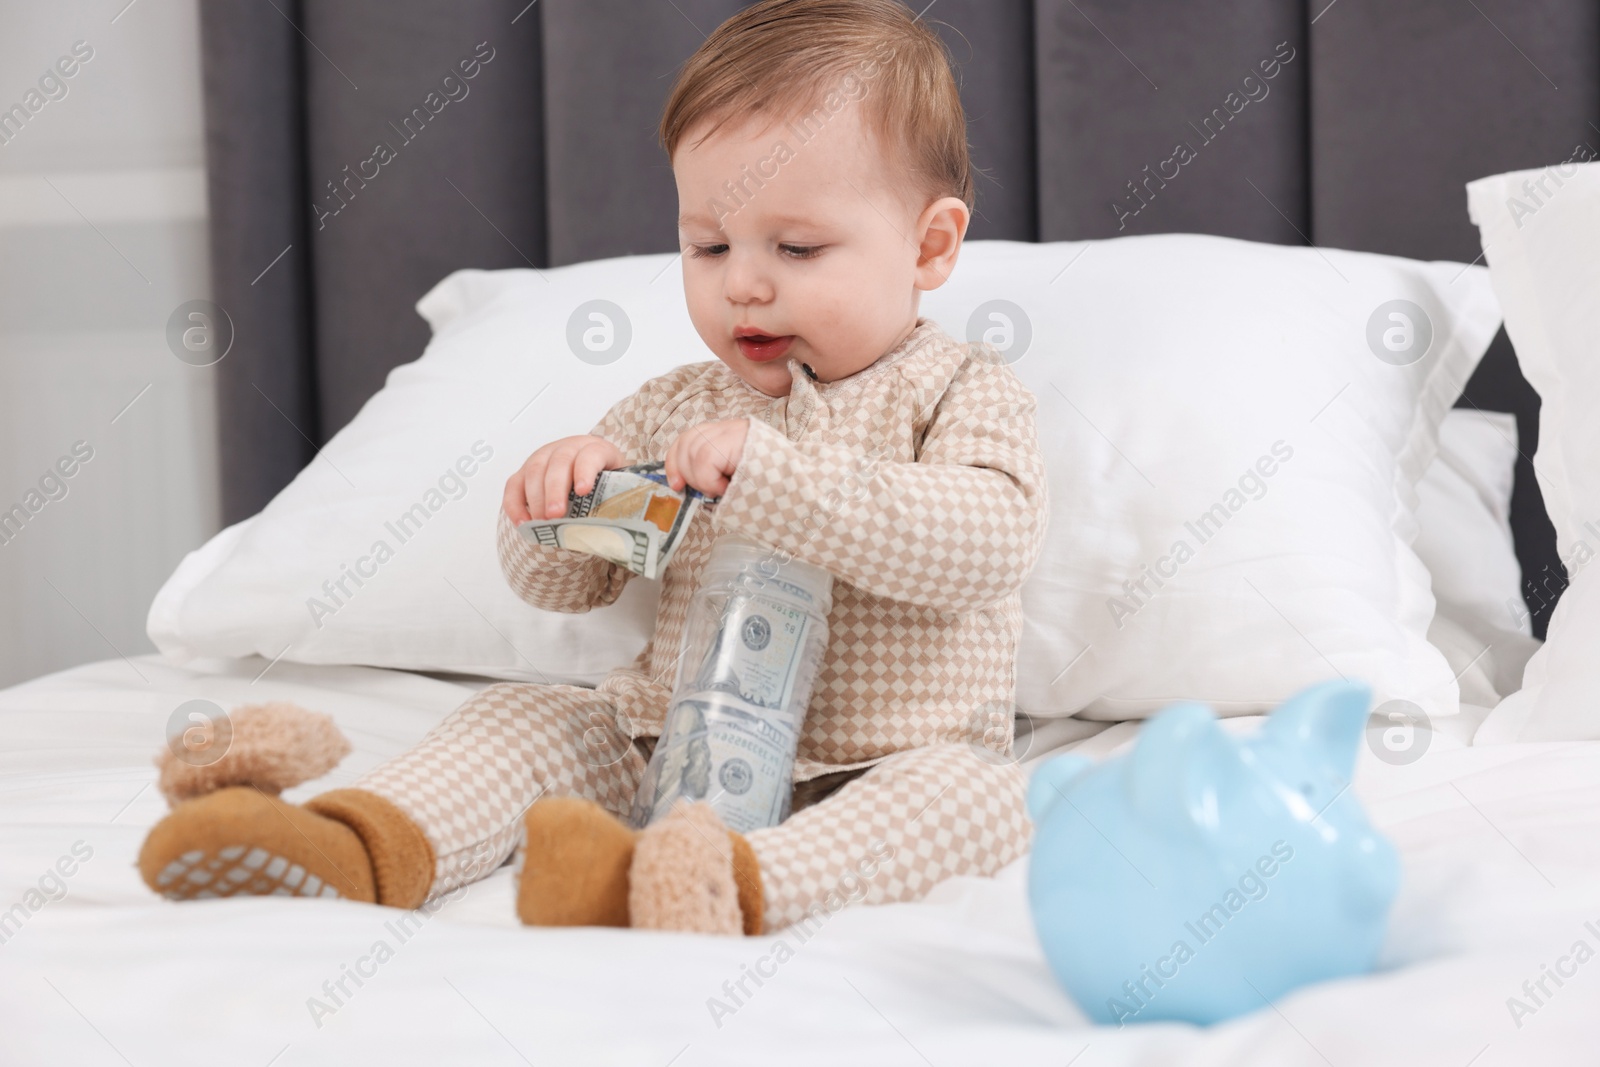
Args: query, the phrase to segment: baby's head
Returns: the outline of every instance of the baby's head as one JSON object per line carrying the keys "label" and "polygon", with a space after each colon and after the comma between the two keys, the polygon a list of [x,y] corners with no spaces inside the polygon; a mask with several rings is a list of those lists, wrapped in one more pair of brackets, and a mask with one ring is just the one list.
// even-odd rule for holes
{"label": "baby's head", "polygon": [[789,358],[810,367],[817,381],[829,382],[856,374],[901,343],[916,325],[921,291],[938,288],[953,271],[969,221],[974,195],[965,119],[948,53],[934,31],[897,0],[761,0],[719,27],[687,62],[670,96],[660,127],[679,190],[683,274],[691,320],[710,349],[745,381],[770,397],[789,393]]}

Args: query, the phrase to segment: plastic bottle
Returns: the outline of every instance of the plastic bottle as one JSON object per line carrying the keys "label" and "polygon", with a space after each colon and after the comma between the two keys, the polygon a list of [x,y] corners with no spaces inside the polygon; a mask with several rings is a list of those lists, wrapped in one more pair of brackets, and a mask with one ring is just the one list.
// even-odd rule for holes
{"label": "plastic bottle", "polygon": [[776,825],[790,814],[793,762],[813,686],[827,647],[833,577],[824,569],[789,557],[747,536],[728,532],[714,543],[686,618],[677,675],[662,734],[638,789],[630,818],[638,828],[668,813],[677,797],[708,802],[730,829],[740,832]]}

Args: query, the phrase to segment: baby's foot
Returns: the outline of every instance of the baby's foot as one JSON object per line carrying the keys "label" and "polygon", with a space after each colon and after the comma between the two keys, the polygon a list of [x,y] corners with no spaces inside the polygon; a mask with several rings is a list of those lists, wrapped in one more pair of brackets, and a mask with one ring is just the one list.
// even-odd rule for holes
{"label": "baby's foot", "polygon": [[517,912],[523,924],[546,926],[629,926],[628,873],[637,834],[606,809],[584,797],[545,797],[532,804],[524,818],[525,840],[517,876]]}
{"label": "baby's foot", "polygon": [[640,833],[630,870],[629,907],[633,927],[676,931],[752,935],[762,932],[763,895],[759,866],[753,851],[744,837],[727,829],[710,806],[702,802],[692,804],[680,799],[668,815]]}
{"label": "baby's foot", "polygon": [[304,805],[290,804],[253,786],[235,786],[182,802],[147,835],[138,860],[142,877],[153,890],[173,900],[252,895],[334,897],[411,909],[425,901],[435,875],[435,853],[421,830],[390,801],[357,788],[338,789],[318,795]]}
{"label": "baby's foot", "polygon": [[237,786],[183,802],[151,830],[139,854],[139,868],[146,885],[171,900],[186,900],[247,894],[345,898],[365,902],[377,901],[372,864],[360,837],[346,824],[287,802],[251,786]]}
{"label": "baby's foot", "polygon": [[396,805],[375,794],[351,787],[323,793],[302,806],[282,802],[277,793],[327,773],[350,751],[350,744],[330,718],[286,702],[236,708],[219,721],[173,741],[158,755],[159,787],[174,810],[149,833],[138,857],[141,875],[151,888],[169,899],[185,900],[243,894],[338,897],[411,909],[424,902],[435,875],[435,855],[424,833]]}

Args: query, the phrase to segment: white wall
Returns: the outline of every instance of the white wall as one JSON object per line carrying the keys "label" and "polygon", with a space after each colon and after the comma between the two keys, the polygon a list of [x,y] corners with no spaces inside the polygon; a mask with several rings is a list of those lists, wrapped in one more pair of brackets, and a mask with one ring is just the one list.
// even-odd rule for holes
{"label": "white wall", "polygon": [[[154,593],[181,558],[219,527],[213,370],[178,361],[166,343],[166,320],[181,303],[209,296],[197,0],[0,0],[0,640],[0,686],[74,664],[151,651],[143,621]],[[51,98],[27,94],[81,40],[93,53]],[[94,454],[60,486],[46,478],[79,441]],[[38,506],[18,531],[3,525],[6,511]],[[4,122],[9,108],[37,106],[24,123]]]}

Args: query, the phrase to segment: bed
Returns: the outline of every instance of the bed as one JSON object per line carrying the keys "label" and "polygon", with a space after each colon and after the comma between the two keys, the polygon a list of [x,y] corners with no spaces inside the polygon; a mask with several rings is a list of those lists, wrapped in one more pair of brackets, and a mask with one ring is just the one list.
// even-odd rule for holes
{"label": "bed", "polygon": [[[632,583],[616,605],[586,615],[545,617],[512,598],[480,542],[499,502],[464,483],[383,571],[329,617],[306,614],[304,598],[409,501],[498,408],[535,391],[526,351],[551,350],[565,291],[652,286],[670,257],[633,257],[548,271],[458,272],[421,302],[435,338],[271,505],[190,554],[151,606],[150,633],[168,654],[93,663],[0,692],[0,939],[4,1061],[313,1063],[317,1062],[810,1063],[827,1054],[870,1063],[1579,1063],[1593,1040],[1595,995],[1575,958],[1600,939],[1600,741],[1474,744],[1537,643],[1503,609],[1519,588],[1511,524],[1516,420],[1443,407],[1427,385],[1455,361],[1457,387],[1500,324],[1485,268],[1189,237],[1151,237],[1079,245],[973,243],[965,272],[928,306],[955,323],[994,285],[1038,309],[1039,264],[1094,254],[1099,272],[1053,297],[1091,350],[1174,348],[1143,329],[1182,331],[1185,364],[1237,362],[1238,324],[1219,319],[1220,356],[1196,360],[1197,324],[1146,305],[1137,329],[1113,295],[1174,270],[1173,292],[1257,273],[1283,288],[1268,334],[1296,325],[1359,375],[1373,360],[1315,324],[1350,318],[1331,293],[1444,292],[1439,326],[1453,338],[1407,385],[1401,420],[1427,424],[1435,436],[1409,519],[1422,527],[1407,555],[1430,583],[1427,655],[1450,683],[1424,758],[1406,762],[1364,745],[1353,789],[1402,856],[1403,884],[1376,973],[1301,990],[1244,1018],[1207,1029],[1171,1024],[1095,1028],[1055,982],[1032,931],[1023,858],[991,878],[951,879],[922,902],[842,909],[823,923],[740,940],[598,929],[527,929],[514,921],[512,867],[414,912],[335,901],[252,899],[170,905],[144,888],[133,863],[144,834],[166,811],[152,758],[192,700],[223,708],[286,699],[332,715],[355,749],[331,774],[287,793],[295,801],[344,784],[411,745],[469,694],[505,676],[591,684],[613,663],[625,662],[650,628],[652,583]],[[1081,555],[1068,522],[1042,562],[1020,685],[1022,771],[1060,751],[1110,757],[1137,739],[1140,707],[1160,705],[1117,674],[1115,656],[1057,675],[1052,657],[1102,606],[1093,596],[1070,597]],[[1215,571],[1240,564],[1268,583],[1249,547],[1262,535],[1297,543],[1354,508],[1339,494],[1331,511],[1311,515],[1283,474],[1207,548],[1210,570],[1191,568],[1168,585],[1215,612]],[[1384,672],[1360,638],[1377,616],[1311,621],[1294,598],[1283,602],[1333,659],[1304,651],[1304,633],[1261,606],[1254,624],[1238,609],[1229,641],[1257,644],[1285,687],[1335,666]],[[1129,473],[1063,486],[1063,503],[1090,493],[1111,508],[1103,520],[1134,532],[1141,514],[1153,538],[1130,537],[1134,561],[1169,530]],[[1025,378],[1043,368],[1093,412],[1117,407],[1128,383],[1073,377],[1039,357],[1014,364]],[[1152,403],[1152,418],[1122,422],[1118,436],[1140,465],[1169,448],[1175,412]],[[1392,547],[1393,457],[1376,481],[1378,521],[1332,538]],[[473,481],[498,486],[493,462],[515,465],[547,423],[491,435],[497,456]],[[1190,673],[1164,679],[1199,693],[1234,682],[1237,669],[1169,654]],[[1100,431],[1086,421],[1052,448],[1081,455]],[[1233,449],[1187,449],[1233,478]],[[1087,687],[1104,695],[1097,717],[1067,716]],[[1048,349],[1065,328],[1035,311],[1037,342]],[[1167,641],[1184,617],[1162,607],[1150,634]],[[1337,288],[1307,284],[1331,263],[1348,278]],[[1233,707],[1228,729],[1252,730],[1261,716]],[[1331,470],[1298,438],[1317,486]],[[1275,405],[1251,395],[1233,422]],[[1359,405],[1349,426],[1383,421]],[[1150,664],[1150,649],[1133,643],[1122,651]],[[671,360],[677,342],[639,358]]]}
{"label": "bed", "polygon": [[[0,901],[17,902],[81,842],[91,851],[46,904],[5,926],[0,968],[7,1022],[0,1035],[3,1062],[230,1064],[394,1063],[809,1064],[847,1049],[847,1063],[1408,1064],[1584,1063],[1593,1047],[1597,995],[1586,966],[1518,1023],[1506,1006],[1574,948],[1600,939],[1600,742],[1469,747],[1441,733],[1436,755],[1410,769],[1388,766],[1364,752],[1354,788],[1398,848],[1407,873],[1378,974],[1302,990],[1267,1010],[1209,1029],[1170,1024],[1094,1029],[1053,981],[1028,926],[1023,860],[990,879],[953,879],[922,903],[843,909],[805,939],[790,932],[793,959],[773,960],[779,933],[746,940],[594,929],[530,930],[515,923],[508,865],[426,918],[393,925],[403,913],[343,902],[260,899],[172,906],[148,893],[132,865],[145,831],[167,810],[154,785],[151,747],[173,705],[200,692],[227,706],[273,696],[330,712],[356,748],[335,774],[287,794],[293,800],[341,784],[413,742],[480,683],[468,679],[241,659],[172,666],[153,656],[89,664],[0,693],[0,730],[7,739],[1,809]],[[1129,730],[1082,743],[1109,752]],[[773,976],[731,989],[757,967]]]}

